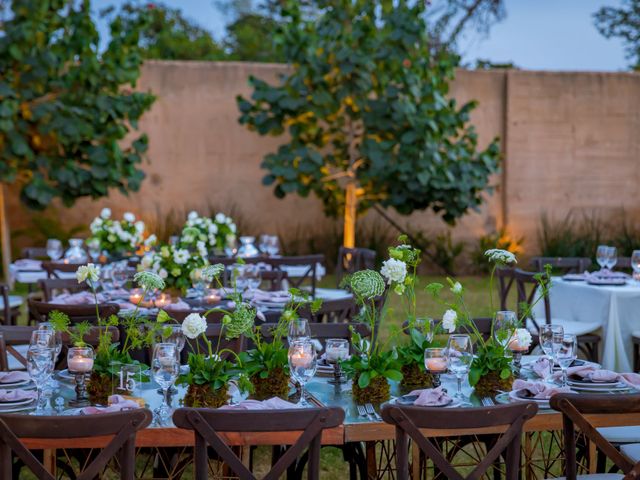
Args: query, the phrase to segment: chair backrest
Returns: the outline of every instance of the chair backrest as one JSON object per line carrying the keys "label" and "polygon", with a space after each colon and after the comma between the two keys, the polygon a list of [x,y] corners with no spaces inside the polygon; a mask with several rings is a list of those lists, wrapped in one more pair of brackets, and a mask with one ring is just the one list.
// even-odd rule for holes
{"label": "chair backrest", "polygon": [[2,298],[3,303],[1,312],[3,324],[6,325],[12,325],[12,319],[10,302],[9,293],[10,289],[9,289],[8,285],[0,283],[0,295]]}
{"label": "chair backrest", "polygon": [[79,264],[59,262],[42,262],[42,269],[46,271],[49,278],[60,278],[58,273],[72,273],[76,272],[79,267],[84,264]]}
{"label": "chair backrest", "polygon": [[364,248],[349,248],[342,246],[339,249],[335,272],[336,282],[337,286],[339,287],[343,277],[348,274],[352,274],[358,271],[368,269],[374,269],[376,260],[376,251]]}
{"label": "chair backrest", "polygon": [[283,284],[286,279],[288,282],[288,275],[286,271],[276,270],[261,270],[260,275],[263,285],[261,285],[261,288],[265,288],[264,285],[266,282],[269,291],[279,291],[283,289]]}
{"label": "chair backrest", "polygon": [[551,265],[553,270],[561,272],[562,274],[573,273],[582,273],[588,270],[591,266],[591,259],[586,257],[533,257],[531,261],[531,265],[534,271],[539,272],[543,272],[545,268],[545,265]]}
{"label": "chair backrest", "polygon": [[22,249],[22,257],[28,259],[47,259],[49,258],[46,247],[27,247]]}
{"label": "chair backrest", "polygon": [[85,283],[80,284],[74,279],[46,278],[48,279],[41,279],[38,283],[43,293],[43,301],[49,302],[57,295],[67,292],[70,293],[74,293],[88,289]]}
{"label": "chair backrest", "polygon": [[320,254],[314,255],[278,257],[264,259],[265,263],[271,265],[274,270],[280,270],[287,271],[287,267],[301,267],[301,274],[296,276],[292,276],[289,271],[288,280],[291,287],[300,288],[308,283],[310,287],[310,294],[315,297],[315,292],[317,281],[317,264],[324,265],[325,261],[324,255]]}
{"label": "chair backrest", "polygon": [[601,395],[591,394],[557,394],[550,398],[550,404],[552,408],[562,413],[563,419],[563,430],[565,459],[565,479],[570,480],[576,480],[577,474],[576,449],[576,427],[604,453],[625,475],[624,479],[636,479],[640,474],[640,462],[633,464],[600,434],[583,414],[609,414],[640,413],[640,394]]}
{"label": "chair backrest", "polygon": [[119,461],[121,479],[133,480],[135,465],[135,438],[138,431],[151,423],[152,415],[148,409],[138,409],[130,411],[95,415],[88,422],[86,417],[78,416],[44,416],[14,415],[0,415],[0,478],[12,478],[12,455],[17,456],[36,477],[42,480],[56,480],[42,464],[20,440],[26,438],[57,439],[63,446],[65,438],[91,438],[101,436],[113,436],[110,441],[93,460],[82,466],[82,473],[75,477],[78,480],[91,480],[99,477],[110,460],[117,456]]}
{"label": "chair backrest", "polygon": [[[344,419],[344,410],[339,407],[319,408],[260,411],[238,411],[207,409],[181,408],[176,410],[173,415],[174,424],[179,428],[195,431],[195,480],[206,480],[208,476],[208,461],[207,447],[211,447],[224,463],[242,480],[252,480],[257,479],[227,444],[220,433],[231,432],[301,432],[297,439],[276,462],[264,479],[275,480],[281,477],[286,471],[302,454],[308,447],[308,478],[314,480],[319,479],[319,459],[322,430],[340,426]],[[280,444],[274,437],[274,444]]]}
{"label": "chair backrest", "polygon": [[[371,338],[371,331],[368,325],[360,322],[353,322],[351,323],[310,323],[311,337],[321,343],[324,348],[327,339],[333,338],[351,340],[351,329],[364,338]],[[273,336],[273,332],[277,326],[277,323],[266,323],[261,326],[261,334],[265,339],[270,340]],[[284,340],[285,345],[288,344],[286,337]]]}
{"label": "chair backrest", "polygon": [[[38,321],[47,321],[49,314],[53,311],[59,311],[68,315],[72,324],[81,322],[86,320],[92,323],[97,323],[96,306],[92,304],[82,305],[77,305],[57,304],[28,299],[29,310]],[[112,303],[103,303],[98,305],[97,310],[101,318],[105,319],[112,315],[117,315],[120,309],[119,305]]]}
{"label": "chair backrest", "polygon": [[631,257],[617,257],[617,259],[616,264],[614,268],[619,269],[628,270],[632,270]]}
{"label": "chair backrest", "polygon": [[311,322],[316,323],[339,323],[350,322],[358,312],[357,305],[353,297],[347,297],[338,299],[324,300],[318,312],[312,313],[308,305],[303,306],[299,311],[300,316],[307,319]]}
{"label": "chair backrest", "polygon": [[506,267],[496,268],[495,275],[498,281],[498,296],[501,310],[509,310],[508,305],[509,295],[515,283],[515,269]]}
{"label": "chair backrest", "polygon": [[[539,272],[529,272],[519,269],[514,269],[514,275],[516,282],[518,298],[518,316],[520,319],[522,312],[520,311],[523,304],[531,305],[535,300],[539,285],[539,282],[537,278]],[[542,301],[543,301],[545,313],[545,318],[544,323],[549,324],[551,321],[551,307],[549,297],[545,296]],[[538,331],[541,323],[531,316],[529,319]]]}
{"label": "chair backrest", "polygon": [[[486,340],[491,337],[492,331],[492,327],[493,319],[489,317],[479,317],[477,318],[473,318],[472,320],[479,332],[483,337]],[[465,326],[461,326],[456,329],[456,333],[462,333],[471,334],[473,333],[470,327]]]}
{"label": "chair backrest", "polygon": [[[396,427],[396,455],[398,480],[407,480],[409,476],[408,440],[411,439],[427,458],[432,460],[448,480],[478,479],[491,467],[494,461],[504,452],[506,467],[506,480],[517,480],[520,468],[520,453],[522,429],[525,422],[536,414],[538,407],[534,402],[524,402],[516,404],[495,406],[484,408],[467,408],[449,409],[407,406],[388,404],[383,407],[381,414],[384,421]],[[437,445],[421,433],[419,429],[458,430],[464,429],[465,434],[473,434],[475,429],[482,429],[489,427],[506,427],[506,431],[502,433],[484,457],[466,477],[460,474],[451,464]]]}

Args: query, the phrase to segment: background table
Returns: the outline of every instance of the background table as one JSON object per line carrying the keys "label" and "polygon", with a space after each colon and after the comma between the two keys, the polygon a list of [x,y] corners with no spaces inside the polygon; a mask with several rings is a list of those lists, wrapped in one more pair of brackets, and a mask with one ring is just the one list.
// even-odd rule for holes
{"label": "background table", "polygon": [[[588,322],[600,322],[602,326],[602,338],[600,357],[601,363],[604,368],[621,372],[632,372],[632,346],[631,333],[635,330],[640,330],[640,283],[630,279],[625,286],[595,286],[582,281],[566,281],[558,277],[553,277],[550,291],[551,317],[569,320]],[[539,302],[534,309],[535,318],[542,322],[545,317],[543,302]]]}

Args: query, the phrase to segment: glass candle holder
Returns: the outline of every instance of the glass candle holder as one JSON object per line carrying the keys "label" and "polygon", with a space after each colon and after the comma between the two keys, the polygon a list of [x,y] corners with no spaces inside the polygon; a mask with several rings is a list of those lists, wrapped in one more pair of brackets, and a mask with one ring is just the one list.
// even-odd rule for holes
{"label": "glass candle holder", "polygon": [[425,370],[433,376],[433,386],[438,388],[441,384],[440,375],[447,371],[447,362],[443,348],[426,348],[424,354]]}
{"label": "glass candle holder", "polygon": [[160,293],[157,297],[154,302],[156,307],[158,308],[162,308],[166,307],[172,303],[172,299],[170,294],[165,293]]}
{"label": "glass candle holder", "polygon": [[349,342],[345,339],[329,339],[326,341],[325,354],[325,359],[328,364],[333,365],[334,371],[334,377],[327,382],[332,384],[337,385],[346,383],[347,381],[341,369],[341,361],[346,360],[349,355]]}
{"label": "glass candle holder", "polygon": [[508,346],[508,348],[512,355],[512,363],[513,369],[516,374],[519,374],[521,368],[521,364],[522,356],[528,351],[528,347],[525,347],[519,344],[518,340],[517,335],[514,334],[510,340]]}
{"label": "glass candle holder", "polygon": [[217,290],[209,288],[208,288],[204,290],[204,302],[208,304],[213,304],[218,303],[221,299],[222,298],[218,295]]}
{"label": "glass candle holder", "polygon": [[136,306],[142,303],[144,299],[144,293],[143,289],[139,288],[135,288],[131,290],[129,297],[129,302]]}
{"label": "glass candle holder", "polygon": [[67,361],[68,371],[74,375],[76,386],[75,390],[76,394],[76,398],[70,401],[68,405],[75,407],[82,407],[90,405],[86,389],[86,377],[92,371],[94,363],[94,352],[92,348],[88,347],[72,347],[68,349]]}

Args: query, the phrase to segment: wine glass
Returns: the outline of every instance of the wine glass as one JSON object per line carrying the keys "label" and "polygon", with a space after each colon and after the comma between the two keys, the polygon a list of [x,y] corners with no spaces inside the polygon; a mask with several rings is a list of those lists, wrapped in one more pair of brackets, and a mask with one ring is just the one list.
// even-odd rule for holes
{"label": "wine glass", "polygon": [[37,392],[36,403],[36,410],[31,414],[36,415],[41,415],[45,412],[42,403],[42,392],[43,388],[49,380],[53,372],[54,366],[54,348],[44,347],[37,345],[30,345],[27,351],[27,371],[36,387]]}
{"label": "wine glass", "polygon": [[601,271],[605,268],[607,264],[608,250],[609,247],[605,245],[600,245],[597,247],[596,256],[596,261],[600,267]]}
{"label": "wine glass", "polygon": [[634,250],[631,257],[631,265],[634,273],[633,277],[636,281],[640,280],[640,250]]}
{"label": "wine glass", "polygon": [[233,235],[228,235],[225,241],[225,246],[224,250],[227,257],[234,257],[236,254],[238,250],[236,237]]}
{"label": "wine glass", "polygon": [[88,251],[91,258],[94,263],[98,263],[101,254],[100,241],[95,238],[87,242]]}
{"label": "wine glass", "polygon": [[154,346],[151,368],[154,380],[161,387],[163,394],[163,400],[162,404],[155,412],[157,415],[160,424],[164,424],[171,414],[171,410],[168,397],[169,393],[169,389],[174,385],[179,373],[179,365],[176,344],[172,343],[159,343]]}
{"label": "wine glass", "polygon": [[60,259],[63,255],[64,251],[63,250],[62,242],[57,239],[48,239],[46,244],[46,248],[47,254],[52,261],[56,261]]}
{"label": "wine glass", "polygon": [[415,329],[425,336],[425,340],[429,343],[431,343],[433,339],[435,331],[435,327],[436,323],[434,319],[428,317],[426,318],[417,318],[415,322]]}
{"label": "wine glass", "polygon": [[577,357],[577,353],[578,345],[576,336],[571,334],[563,334],[558,343],[557,356],[558,362],[562,371],[562,386],[567,386],[567,370],[569,367]]}
{"label": "wine glass", "polygon": [[308,320],[303,318],[297,318],[292,321],[289,326],[288,333],[288,338],[289,344],[302,341],[308,341],[311,339],[311,335],[310,326]]}
{"label": "wine glass", "polygon": [[60,332],[55,330],[53,326],[50,322],[43,322],[38,325],[38,331],[43,331],[51,333],[52,337],[50,341],[53,345],[55,352],[54,363],[57,358],[61,352],[62,346],[62,336]]}
{"label": "wine glass", "polygon": [[249,291],[253,291],[260,287],[262,281],[260,273],[260,269],[258,265],[254,264],[245,265],[244,273],[244,277]]}
{"label": "wine glass", "polygon": [[126,261],[114,263],[111,273],[111,279],[115,290],[120,290],[125,285],[129,278],[128,266]]}
{"label": "wine glass", "polygon": [[450,335],[447,346],[447,364],[449,371],[455,375],[457,380],[457,391],[454,398],[462,399],[466,399],[462,392],[462,381],[464,376],[468,375],[473,358],[472,345],[469,335]]}
{"label": "wine glass", "polygon": [[498,311],[495,315],[493,326],[493,334],[495,341],[504,347],[506,347],[513,336],[517,328],[518,320],[515,312],[511,311]]}
{"label": "wine glass", "polygon": [[268,254],[268,249],[269,239],[270,235],[265,234],[261,234],[259,238],[259,242],[258,247],[261,252],[266,255]]}
{"label": "wine glass", "polygon": [[607,252],[606,261],[607,259],[607,267],[609,270],[613,270],[617,262],[617,251],[616,247],[608,247]]}
{"label": "wine glass", "polygon": [[55,337],[53,329],[38,329],[33,331],[31,335],[30,346],[41,348],[51,348],[55,350],[56,346],[55,341]]}
{"label": "wine glass", "polygon": [[270,235],[269,237],[268,235],[267,247],[267,251],[268,255],[273,257],[274,256],[278,255],[278,254],[280,250],[279,239],[277,235]]}
{"label": "wine glass", "polygon": [[564,330],[561,325],[545,324],[540,327],[539,336],[540,345],[543,351],[549,360],[550,366],[550,372],[552,375],[554,365],[557,361],[556,355],[558,343],[564,334]]}
{"label": "wine glass", "polygon": [[307,407],[308,403],[305,397],[305,384],[316,374],[317,362],[316,353],[313,344],[309,341],[296,341],[290,344],[288,355],[290,371],[294,379],[298,381],[301,387],[300,399],[298,405]]}

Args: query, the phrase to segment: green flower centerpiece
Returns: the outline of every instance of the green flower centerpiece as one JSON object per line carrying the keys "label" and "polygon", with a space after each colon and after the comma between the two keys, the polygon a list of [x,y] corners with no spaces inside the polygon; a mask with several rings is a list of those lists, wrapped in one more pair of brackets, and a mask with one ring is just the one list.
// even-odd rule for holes
{"label": "green flower centerpiece", "polygon": [[[101,318],[98,307],[98,300],[95,285],[99,279],[99,269],[92,263],[78,268],[76,276],[79,283],[87,283],[94,295],[96,309],[97,325],[99,334],[94,363],[87,389],[91,402],[99,404],[106,404],[109,396],[112,392],[114,375],[118,375],[121,365],[139,365],[142,371],[147,368],[138,361],[131,358],[131,351],[149,347],[153,342],[156,336],[165,330],[163,323],[168,319],[160,314],[156,321],[152,322],[140,315],[138,304],[130,315],[118,317],[113,315],[105,319]],[[85,346],[84,337],[91,329],[92,325],[87,321],[71,326],[69,317],[61,312],[55,312],[49,318],[55,330],[69,334],[75,346]],[[134,280],[144,291],[142,298],[149,292],[164,287],[164,282],[160,277],[151,272],[140,272],[135,275]],[[124,339],[120,342],[112,342],[110,327],[120,327],[124,332]]]}
{"label": "green flower centerpiece", "polygon": [[173,245],[162,245],[157,251],[146,254],[142,259],[138,267],[139,271],[150,271],[155,273],[163,279],[167,287],[174,290],[176,295],[180,292],[184,293],[187,289],[191,287],[193,282],[192,272],[193,272],[208,266],[208,262],[206,249],[201,251],[191,251],[187,248],[184,248]]}
{"label": "green flower centerpiece", "polygon": [[[453,297],[453,301],[445,301],[441,295],[444,285],[437,283],[432,283],[427,286],[427,291],[431,293],[436,301],[448,308],[443,317],[442,327],[452,334],[457,328],[462,327],[470,333],[475,343],[475,353],[469,374],[469,382],[474,388],[477,395],[481,397],[492,396],[501,391],[510,391],[514,378],[511,353],[509,349],[509,344],[514,337],[531,339],[530,335],[522,335],[519,328],[529,316],[534,305],[548,294],[550,273],[548,268],[545,272],[535,275],[539,285],[539,293],[537,298],[529,304],[522,306],[521,310],[522,314],[513,325],[497,324],[494,320],[489,338],[485,339],[478,330],[466,306],[464,299],[464,288],[460,283],[448,278],[449,290]],[[489,286],[489,292],[492,311],[494,311],[493,294],[494,275],[497,268],[517,263],[517,259],[513,253],[498,249],[493,249],[485,251],[485,256],[492,265]]]}
{"label": "green flower centerpiece", "polygon": [[[373,336],[371,340],[364,339],[357,333],[352,333],[352,343],[355,353],[347,360],[342,362],[341,365],[346,375],[353,380],[352,393],[358,403],[380,403],[389,399],[390,395],[390,386],[388,380],[402,381],[401,365],[395,349],[385,350],[387,343],[381,344],[378,338],[374,333],[379,315],[376,302],[385,292],[385,283],[383,278],[378,272],[371,270],[362,270],[351,275],[348,280],[348,284],[358,304],[362,309],[361,314],[369,326]],[[389,341],[395,335],[390,335]]]}
{"label": "green flower centerpiece", "polygon": [[225,247],[229,244],[234,242],[236,237],[236,226],[231,217],[227,216],[222,213],[217,213],[213,218],[201,217],[195,210],[188,214],[187,220],[183,228],[179,241],[181,248],[186,248],[192,251],[199,251],[203,257],[207,258],[207,254],[202,252],[214,252],[218,255],[223,255]]}
{"label": "green flower centerpiece", "polygon": [[[322,303],[320,299],[311,301],[307,292],[293,288],[289,290],[291,298],[276,325],[270,333],[272,341],[266,341],[259,326],[252,328],[247,336],[253,343],[255,347],[247,352],[243,352],[240,356],[243,367],[252,385],[252,397],[261,400],[277,396],[284,399],[288,399],[290,372],[288,358],[288,349],[283,341],[287,336],[290,324],[299,318],[299,309],[304,305],[309,305],[311,312],[314,313],[318,311]],[[240,304],[239,306],[248,310],[248,304]],[[253,319],[255,317],[255,310],[251,309]]]}
{"label": "green flower centerpiece", "polygon": [[112,258],[120,258],[134,253],[139,247],[143,245],[145,226],[144,222],[136,220],[135,214],[127,211],[123,216],[122,220],[115,220],[111,218],[112,214],[110,208],[104,208],[99,216],[94,219],[90,225],[91,236],[86,243],[99,248],[103,255]]}

